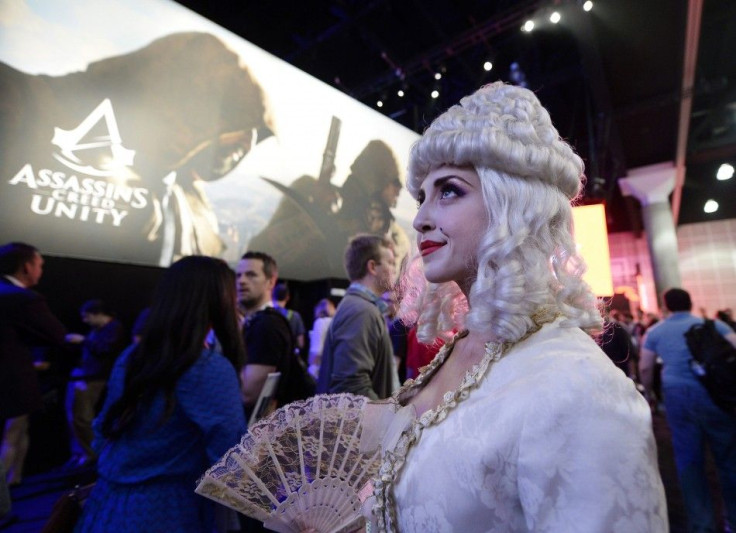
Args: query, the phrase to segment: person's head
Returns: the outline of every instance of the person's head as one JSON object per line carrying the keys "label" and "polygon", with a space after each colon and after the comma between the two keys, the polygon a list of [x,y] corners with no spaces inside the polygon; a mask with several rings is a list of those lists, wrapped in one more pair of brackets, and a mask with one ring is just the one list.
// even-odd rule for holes
{"label": "person's head", "polygon": [[249,251],[243,255],[236,268],[237,292],[239,303],[248,311],[255,310],[267,304],[270,300],[272,291],[276,283],[278,276],[276,261],[266,253],[255,251]]}
{"label": "person's head", "polygon": [[671,288],[663,293],[663,301],[666,308],[669,312],[692,311],[692,302],[688,292],[680,288]]}
{"label": "person's head", "polygon": [[288,286],[285,282],[280,282],[282,283],[277,283],[273,289],[272,294],[273,301],[278,303],[284,306],[289,301],[290,297],[290,292]]}
{"label": "person's head", "polygon": [[379,235],[360,234],[350,239],[345,252],[344,265],[350,282],[359,282],[366,286],[378,295],[389,289],[393,285],[395,274],[395,261],[392,242],[388,239]]}
{"label": "person's head", "polygon": [[392,149],[384,142],[380,140],[372,140],[366,146],[351,165],[351,174],[349,178],[350,185],[347,191],[369,197],[378,195],[388,207],[395,207],[402,185],[399,176],[399,167]]}
{"label": "person's head", "polygon": [[83,322],[93,328],[99,328],[107,324],[114,317],[114,313],[101,299],[94,299],[84,302],[80,308],[80,314]]}
{"label": "person's head", "polygon": [[322,298],[316,305],[314,309],[314,319],[321,318],[332,317],[335,313],[335,305],[331,300],[327,298]]}
{"label": "person's head", "polygon": [[144,340],[151,330],[163,328],[171,335],[178,329],[191,334],[195,331],[204,338],[211,327],[215,332],[236,321],[236,298],[234,273],[223,260],[205,256],[187,256],[173,263],[164,273],[157,287],[143,331]]}
{"label": "person's head", "polygon": [[174,390],[179,377],[196,362],[202,353],[208,333],[213,331],[225,356],[237,371],[245,363],[245,352],[236,312],[235,276],[224,260],[204,256],[187,256],[175,262],[164,272],[158,285],[136,349],[130,354],[123,395],[111,408],[104,421],[103,434],[114,437],[120,435],[131,422],[140,406],[148,402],[159,392],[163,392],[166,399],[166,416],[172,412],[175,402]]}
{"label": "person's head", "polygon": [[476,277],[478,263],[477,258],[481,239],[487,230],[489,222],[480,176],[472,167],[459,167],[442,165],[427,174],[417,195],[420,208],[414,220],[414,227],[417,231],[418,243],[422,257],[425,277],[431,283],[456,282],[466,295]]}
{"label": "person's head", "polygon": [[20,242],[11,242],[0,247],[0,275],[8,275],[12,276],[22,283],[27,288],[37,285],[43,273],[43,258],[36,248],[28,244]]}
{"label": "person's head", "polygon": [[483,87],[438,117],[411,149],[407,189],[421,204],[414,223],[423,256],[423,266],[410,264],[405,277],[402,311],[404,319],[418,322],[419,338],[428,341],[462,325],[501,340],[513,341],[522,337],[533,326],[532,315],[542,308],[549,308],[565,317],[565,324],[598,330],[601,322],[593,294],[581,278],[584,267],[572,237],[572,202],[582,189],[583,163],[552,125],[549,114],[531,90],[498,82]]}

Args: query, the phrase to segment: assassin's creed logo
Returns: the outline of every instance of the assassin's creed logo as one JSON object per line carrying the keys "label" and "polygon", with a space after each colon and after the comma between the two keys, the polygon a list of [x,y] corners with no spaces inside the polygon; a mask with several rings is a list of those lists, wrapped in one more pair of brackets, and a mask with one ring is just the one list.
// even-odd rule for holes
{"label": "assassin's creed logo", "polygon": [[[148,205],[148,188],[127,186],[123,183],[135,158],[135,151],[124,147],[110,99],[105,98],[76,128],[68,130],[55,127],[51,144],[59,149],[52,153],[53,157],[75,173],[46,168],[34,169],[32,163],[27,163],[9,180],[9,185],[16,186],[24,185],[33,191],[30,201],[30,211],[37,215],[117,226],[121,226],[129,213],[129,209],[142,209]],[[77,173],[88,176],[80,178]]]}
{"label": "assassin's creed logo", "polygon": [[[75,128],[71,130],[64,130],[58,127],[54,128],[54,135],[51,142],[60,149],[60,153],[52,154],[56,159],[73,170],[94,176],[107,177],[113,176],[118,170],[133,164],[135,151],[124,148],[110,99],[106,98]],[[106,149],[111,156],[103,157],[98,161],[98,166],[84,165],[85,158],[78,155],[90,153],[98,157],[100,149]],[[105,127],[101,135],[95,135],[92,129],[99,129],[99,124],[104,121]]]}

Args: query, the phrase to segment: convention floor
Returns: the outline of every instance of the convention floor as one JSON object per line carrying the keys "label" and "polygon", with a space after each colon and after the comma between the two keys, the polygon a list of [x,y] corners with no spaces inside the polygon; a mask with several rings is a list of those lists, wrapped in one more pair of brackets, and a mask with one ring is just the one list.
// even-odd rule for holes
{"label": "convention floor", "polygon": [[[18,517],[17,521],[1,531],[16,533],[36,533],[41,531],[51,513],[54,504],[60,496],[77,485],[83,485],[92,481],[95,475],[94,470],[90,469],[65,470],[59,467],[43,473],[39,473],[26,478],[20,486],[11,489],[11,496],[13,500],[13,511]],[[686,533],[684,511],[673,462],[672,449],[669,438],[669,431],[663,414],[659,413],[654,416],[654,430],[658,445],[660,469],[665,486],[667,499],[671,533]],[[715,474],[711,463],[709,463],[709,473],[713,483],[715,483]]]}

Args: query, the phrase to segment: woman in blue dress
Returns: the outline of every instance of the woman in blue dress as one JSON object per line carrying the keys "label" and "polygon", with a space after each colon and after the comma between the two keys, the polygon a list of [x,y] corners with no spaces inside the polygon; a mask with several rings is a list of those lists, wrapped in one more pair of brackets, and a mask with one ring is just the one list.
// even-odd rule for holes
{"label": "woman in blue dress", "polygon": [[[214,512],[213,503],[194,493],[196,482],[206,469],[238,441],[246,429],[237,374],[245,361],[245,352],[237,321],[234,275],[223,260],[193,255],[178,261],[165,272],[157,291],[140,343],[127,349],[117,360],[109,382],[106,401],[94,424],[99,477],[76,528],[77,532],[208,532],[213,530]],[[206,336],[213,330],[223,353],[206,347]]]}

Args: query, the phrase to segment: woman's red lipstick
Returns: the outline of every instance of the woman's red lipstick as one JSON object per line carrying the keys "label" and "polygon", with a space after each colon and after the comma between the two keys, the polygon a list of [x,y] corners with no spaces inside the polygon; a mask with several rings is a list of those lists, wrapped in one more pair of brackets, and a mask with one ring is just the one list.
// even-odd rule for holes
{"label": "woman's red lipstick", "polygon": [[428,241],[422,241],[419,246],[422,257],[430,254],[445,245],[445,243],[438,242],[432,241],[426,240]]}

